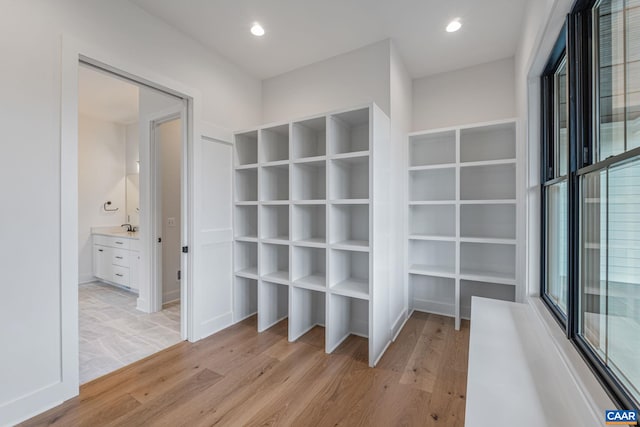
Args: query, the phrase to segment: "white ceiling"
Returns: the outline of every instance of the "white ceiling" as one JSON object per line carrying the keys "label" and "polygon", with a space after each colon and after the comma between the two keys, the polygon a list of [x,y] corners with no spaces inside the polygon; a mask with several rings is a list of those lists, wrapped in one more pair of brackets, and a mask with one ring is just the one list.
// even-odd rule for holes
{"label": "white ceiling", "polygon": [[82,65],[79,69],[79,113],[106,121],[122,124],[128,124],[137,122],[138,118],[139,103],[138,99],[139,93],[137,86],[113,76]]}
{"label": "white ceiling", "polygon": [[[232,61],[257,77],[264,79],[388,38],[393,39],[401,53],[410,73],[414,78],[488,62],[513,56],[520,37],[522,18],[526,0],[190,0],[186,2],[171,0],[130,0],[142,8]],[[449,21],[457,17],[461,18],[464,27],[456,33],[446,33],[445,28]],[[254,21],[261,22],[267,34],[260,39],[251,35],[249,29]]]}

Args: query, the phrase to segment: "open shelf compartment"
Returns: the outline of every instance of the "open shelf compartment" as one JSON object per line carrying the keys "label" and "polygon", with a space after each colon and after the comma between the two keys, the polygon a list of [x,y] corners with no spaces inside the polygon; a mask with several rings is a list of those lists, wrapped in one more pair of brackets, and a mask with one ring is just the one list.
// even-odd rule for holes
{"label": "open shelf compartment", "polygon": [[515,164],[505,164],[503,165],[496,165],[476,166],[462,167],[460,171],[461,186],[460,191],[461,200],[491,200],[512,199],[516,199],[516,169]]}
{"label": "open shelf compartment", "polygon": [[515,266],[516,246],[513,244],[501,244],[461,242],[460,275],[493,278],[496,280],[515,281]]}
{"label": "open shelf compartment", "polygon": [[331,237],[329,242],[333,245],[338,245],[351,247],[364,250],[368,249],[370,240],[369,231],[369,204],[364,205],[332,205],[330,208],[331,212],[330,223]]}
{"label": "open shelf compartment", "polygon": [[332,294],[328,296],[328,322],[326,333],[326,352],[331,353],[350,335],[354,335],[367,338],[369,330],[369,306],[367,301],[357,299],[341,295]]}
{"label": "open shelf compartment", "polygon": [[326,250],[323,248],[299,247],[293,247],[292,262],[292,283],[297,286],[317,290],[326,290]]}
{"label": "open shelf compartment", "polygon": [[289,200],[289,165],[280,165],[278,166],[273,166],[263,167],[261,171],[261,200],[266,201]]}
{"label": "open shelf compartment", "polygon": [[252,278],[257,278],[258,274],[258,244],[253,242],[235,242],[234,245],[235,251],[234,258],[236,270],[235,271],[236,275]]}
{"label": "open shelf compartment", "polygon": [[516,206],[507,204],[499,205],[461,205],[461,238],[483,238],[506,239],[516,239]]}
{"label": "open shelf compartment", "polygon": [[261,332],[271,327],[288,317],[289,309],[289,287],[279,283],[263,280],[259,283],[258,310],[258,331]]}
{"label": "open shelf compartment", "polygon": [[289,341],[294,342],[316,326],[325,327],[326,305],[326,294],[322,292],[292,287],[290,292],[291,304],[291,308],[289,318]]}
{"label": "open shelf compartment", "polygon": [[451,276],[455,275],[456,246],[455,242],[439,241],[413,240],[409,242],[409,269],[411,273],[417,274],[434,275],[438,276],[442,275]]}
{"label": "open shelf compartment", "polygon": [[450,164],[456,162],[456,132],[455,131],[449,131],[431,134],[410,136],[409,141],[409,151],[410,166],[429,166],[441,164]]}
{"label": "open shelf compartment", "polygon": [[485,282],[465,280],[461,280],[460,285],[460,314],[462,318],[470,319],[471,309],[471,301],[473,296],[495,299],[513,302],[515,301],[515,286],[496,283]]}
{"label": "open shelf compartment", "polygon": [[260,150],[261,154],[261,162],[264,163],[289,160],[289,125],[286,124],[261,130]]}
{"label": "open shelf compartment", "polygon": [[293,200],[326,200],[326,161],[318,161],[300,164],[295,164],[292,166],[293,172],[292,183],[293,195],[292,193]]}
{"label": "open shelf compartment", "polygon": [[326,155],[326,117],[317,118],[294,123],[292,128],[293,138],[293,160],[322,156]]}
{"label": "open shelf compartment", "polygon": [[350,199],[369,199],[369,156],[358,157],[331,161],[331,175],[330,179],[331,187],[331,200]]}
{"label": "open shelf compartment", "polygon": [[456,234],[456,205],[418,205],[409,207],[409,231],[411,236],[424,237],[430,236],[455,238]]}
{"label": "open shelf compartment", "polygon": [[287,284],[289,279],[289,247],[285,245],[262,243],[261,251],[261,277],[265,280],[277,283]]}
{"label": "open shelf compartment", "polygon": [[455,316],[455,300],[456,296],[455,287],[455,279],[411,274],[409,275],[411,298],[411,308],[415,310],[443,315],[453,317]]}
{"label": "open shelf compartment", "polygon": [[332,292],[355,298],[364,299],[369,299],[369,254],[365,252],[357,252],[332,249],[330,263],[330,285]]}
{"label": "open shelf compartment", "polygon": [[499,124],[472,128],[462,129],[460,132],[460,138],[461,162],[468,162],[515,159],[516,155],[516,134],[515,123],[511,123]]}
{"label": "open shelf compartment", "polygon": [[258,131],[245,132],[247,133],[237,134],[235,137],[235,148],[237,163],[238,166],[254,164],[258,163]]}
{"label": "open shelf compartment", "polygon": [[234,225],[235,238],[253,238],[257,239],[258,235],[258,205],[252,206],[235,206],[235,212],[234,219],[235,227]]}
{"label": "open shelf compartment", "polygon": [[293,205],[292,210],[293,214],[292,231],[292,241],[297,242],[304,242],[312,244],[326,244],[326,205]]}
{"label": "open shelf compartment", "polygon": [[271,239],[288,241],[289,237],[289,205],[274,205],[272,206],[261,206],[261,221],[260,234],[262,239]]}
{"label": "open shelf compartment", "polygon": [[411,171],[409,178],[409,193],[410,201],[455,201],[456,197],[456,169],[454,167],[440,169]]}
{"label": "open shelf compartment", "polygon": [[258,282],[256,279],[252,279],[241,277],[235,277],[234,286],[234,321],[238,322],[257,313],[258,307]]}
{"label": "open shelf compartment", "polygon": [[235,199],[237,202],[254,201],[258,200],[258,169],[243,169],[235,171]]}
{"label": "open shelf compartment", "polygon": [[329,117],[329,140],[331,149],[330,154],[339,154],[363,151],[369,150],[369,108],[356,110],[334,115]]}

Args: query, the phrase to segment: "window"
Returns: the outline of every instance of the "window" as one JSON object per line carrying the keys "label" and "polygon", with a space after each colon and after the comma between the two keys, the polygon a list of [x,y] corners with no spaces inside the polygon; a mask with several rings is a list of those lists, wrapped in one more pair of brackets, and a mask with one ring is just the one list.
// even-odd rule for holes
{"label": "window", "polygon": [[551,56],[542,80],[543,92],[542,190],[543,196],[542,234],[543,270],[541,289],[544,300],[621,408],[628,409],[637,408],[640,395],[640,0],[579,0]]}

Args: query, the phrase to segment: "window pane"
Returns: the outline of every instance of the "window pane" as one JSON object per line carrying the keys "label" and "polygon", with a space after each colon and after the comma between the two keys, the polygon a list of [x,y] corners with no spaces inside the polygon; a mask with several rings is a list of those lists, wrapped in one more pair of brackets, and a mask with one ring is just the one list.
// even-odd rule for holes
{"label": "window pane", "polygon": [[583,198],[581,219],[582,235],[582,259],[580,311],[581,315],[580,333],[638,400],[640,384],[640,338],[640,159],[620,165],[586,175],[582,179]]}
{"label": "window pane", "polygon": [[546,206],[547,211],[546,218],[546,249],[547,257],[546,280],[546,294],[560,309],[565,315],[567,308],[567,274],[568,270],[567,265],[567,185],[566,180],[562,182],[548,186],[546,190],[547,199]]}
{"label": "window pane", "polygon": [[562,64],[556,72],[556,101],[557,121],[555,125],[556,133],[556,137],[555,146],[558,172],[555,176],[566,176],[568,167],[568,117],[567,86],[567,68],[566,57]]}
{"label": "window pane", "polygon": [[640,147],[640,1],[627,1],[626,20],[626,48],[627,70],[626,74],[627,80],[627,98],[626,102],[627,106],[627,150]]}

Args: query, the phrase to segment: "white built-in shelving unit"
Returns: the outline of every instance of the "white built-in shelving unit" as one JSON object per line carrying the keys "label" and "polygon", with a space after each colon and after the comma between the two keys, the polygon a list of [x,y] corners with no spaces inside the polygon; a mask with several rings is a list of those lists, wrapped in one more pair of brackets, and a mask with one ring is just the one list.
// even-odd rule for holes
{"label": "white built-in shelving unit", "polygon": [[460,318],[470,318],[471,296],[479,296],[510,301],[516,301],[517,204],[519,197],[516,188],[516,121],[504,121],[409,134],[407,262],[411,309],[455,317],[456,328],[460,328]]}
{"label": "white built-in shelving unit", "polygon": [[[257,313],[259,331],[264,331],[288,316],[290,341],[297,340],[315,326],[325,327],[325,350],[332,353],[349,334],[369,338],[369,365],[375,365],[391,340],[388,299],[393,286],[401,287],[402,283],[392,284],[389,280],[391,211],[389,177],[390,163],[389,119],[376,105],[371,105],[258,128],[237,133],[235,138],[234,281],[234,320],[238,321]],[[416,225],[416,232],[438,231],[426,223]],[[438,215],[437,206],[416,206],[418,213],[423,208],[435,208],[431,215]],[[416,186],[416,197],[421,198],[425,193]],[[440,197],[439,191],[433,190],[434,197]],[[416,179],[431,179],[427,174]]]}

